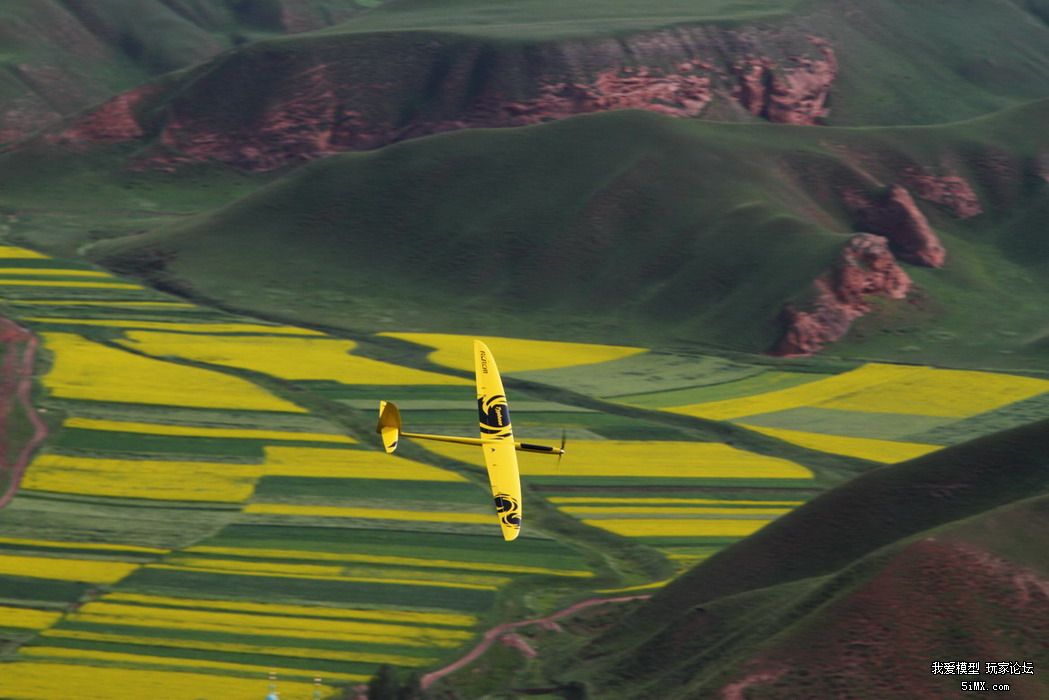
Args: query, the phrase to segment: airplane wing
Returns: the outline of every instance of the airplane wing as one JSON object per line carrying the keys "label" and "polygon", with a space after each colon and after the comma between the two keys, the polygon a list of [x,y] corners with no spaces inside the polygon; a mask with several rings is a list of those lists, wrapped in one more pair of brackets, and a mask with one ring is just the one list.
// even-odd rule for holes
{"label": "airplane wing", "polygon": [[491,484],[492,492],[504,539],[508,541],[515,540],[520,531],[521,519],[521,486],[508,405],[500,375],[491,352],[483,342],[474,340],[475,366],[481,445]]}

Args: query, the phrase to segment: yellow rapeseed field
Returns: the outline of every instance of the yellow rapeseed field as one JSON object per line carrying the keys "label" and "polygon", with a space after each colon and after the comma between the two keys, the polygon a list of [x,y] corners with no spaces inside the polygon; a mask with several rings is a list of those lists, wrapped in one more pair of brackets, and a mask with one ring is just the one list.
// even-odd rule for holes
{"label": "yellow rapeseed field", "polygon": [[[619,359],[646,352],[644,348],[497,337],[480,338],[491,348],[501,372],[510,373],[599,363]],[[430,333],[391,333],[379,334],[400,339],[436,349],[428,357],[433,363],[457,369],[469,371],[474,371],[472,344],[474,336]]]}
{"label": "yellow rapeseed field", "polygon": [[535,574],[582,578],[588,578],[594,576],[593,572],[586,570],[557,569],[529,565],[503,564],[492,562],[474,562],[371,554],[254,548],[226,547],[201,545],[185,548],[183,552],[246,557],[263,557],[283,559],[301,559],[315,561],[335,561],[353,564],[375,564],[469,570],[521,574]]}
{"label": "yellow rapeseed field", "polygon": [[145,331],[129,331],[124,345],[151,355],[179,357],[207,363],[252,370],[287,380],[321,380],[350,384],[389,385],[465,385],[473,382],[457,377],[413,369],[348,354],[357,345],[353,341],[327,338],[264,337],[243,338],[226,336],[207,336]]}
{"label": "yellow rapeseed field", "polygon": [[575,516],[588,516],[600,515],[605,516],[628,515],[660,515],[666,517],[693,515],[743,514],[751,515],[777,516],[786,513],[791,509],[750,507],[744,509],[727,507],[647,506],[604,506],[590,505],[588,506],[563,506],[561,510]]}
{"label": "yellow rapeseed field", "polygon": [[65,557],[30,556],[11,554],[0,554],[0,575],[5,575],[104,584],[112,584],[122,579],[140,566],[138,564],[111,561]]}
{"label": "yellow rapeseed field", "polygon": [[221,502],[241,502],[251,497],[256,479],[263,473],[263,466],[207,462],[164,460],[127,460],[46,454],[37,458],[27,472],[22,484],[23,488],[50,492],[165,500]]}
{"label": "yellow rapeseed field", "polygon": [[425,481],[466,482],[465,478],[456,473],[378,451],[325,448],[267,446],[265,450],[265,474],[276,476],[290,476]]}
{"label": "yellow rapeseed field", "polygon": [[[269,325],[249,323],[194,323],[140,320],[130,319],[90,319],[43,317],[25,317],[26,321],[57,324],[158,330],[183,333],[200,334],[261,334],[303,336],[324,336],[322,332],[286,325]],[[198,338],[190,337],[186,342],[199,344],[204,341]],[[263,340],[254,338],[243,342],[256,343]]]}
{"label": "yellow rapeseed field", "polygon": [[0,627],[34,630],[40,630],[50,627],[62,617],[62,612],[48,611],[0,605]]}
{"label": "yellow rapeseed field", "polygon": [[357,440],[345,435],[323,433],[241,428],[229,428],[152,423],[71,417],[63,422],[64,427],[71,428],[159,435],[250,439],[284,441],[302,441],[356,444]]}
{"label": "yellow rapeseed field", "polygon": [[[387,576],[391,570],[387,568],[357,564],[344,565],[306,564],[266,561],[246,561],[238,559],[223,559],[186,556],[176,556],[168,559],[161,566],[170,568],[214,570],[237,574],[242,573],[263,575],[278,574],[306,578],[338,578],[344,580],[370,580],[374,581],[391,580]],[[504,585],[510,581],[509,577],[490,574],[465,573],[461,571],[449,572],[430,570],[416,570],[398,567],[395,571],[398,580],[426,581],[428,586],[446,584],[450,587],[472,587],[487,590]]]}
{"label": "yellow rapeseed field", "polygon": [[20,648],[20,656],[38,659],[73,659],[82,663],[102,662],[108,665],[159,667],[166,667],[172,670],[190,670],[200,669],[206,672],[212,670],[237,672],[255,674],[257,678],[265,678],[272,672],[277,674],[280,679],[297,678],[332,680],[354,682],[366,682],[371,677],[361,674],[352,674],[291,668],[253,665],[240,663],[222,662],[195,658],[162,656],[103,651],[92,649],[41,646],[28,646]]}
{"label": "yellow rapeseed field", "polygon": [[9,279],[0,279],[0,285],[9,286],[30,286],[64,288],[118,289],[135,290],[145,289],[139,285],[120,282],[86,281],[74,280],[49,280],[27,279]]}
{"label": "yellow rapeseed field", "polygon": [[28,249],[19,247],[4,245],[0,245],[0,259],[49,259],[50,256]]}
{"label": "yellow rapeseed field", "polygon": [[[173,648],[204,649],[215,652],[224,652],[268,655],[282,657],[317,659],[417,667],[430,665],[435,662],[435,658],[355,651],[341,651],[301,646],[270,646],[259,644],[233,643],[209,640],[198,640],[145,636],[141,637],[119,633],[92,632],[79,630],[49,629],[41,633],[42,637]],[[215,700],[225,700],[225,696],[216,696]],[[67,696],[59,696],[64,700]]]}
{"label": "yellow rapeseed field", "polygon": [[436,511],[423,511],[391,509],[329,506],[297,505],[277,503],[252,503],[245,507],[244,512],[250,514],[264,514],[321,517],[378,519],[389,520],[423,522],[490,524],[495,521],[495,513],[489,514]]}
{"label": "yellow rapeseed field", "polygon": [[102,597],[104,601],[182,608],[214,609],[226,611],[236,611],[299,617],[316,617],[334,619],[348,619],[373,620],[459,627],[473,627],[478,622],[474,615],[454,613],[436,613],[394,609],[360,609],[323,607],[319,606],[188,598],[119,592],[112,592]]}
{"label": "yellow rapeseed field", "polygon": [[625,505],[692,505],[696,504],[713,505],[753,505],[774,507],[775,506],[798,506],[805,502],[800,500],[756,500],[734,499],[680,498],[652,497],[597,497],[555,496],[547,499],[552,503],[560,505],[620,504]]}
{"label": "yellow rapeseed field", "polygon": [[[23,488],[42,491],[147,499],[238,503],[251,497],[257,479],[263,475],[455,482],[466,482],[465,478],[455,473],[406,459],[366,450],[267,446],[264,464],[237,464],[198,461],[118,459],[47,454],[37,457],[23,481]],[[475,513],[463,522],[471,522],[482,517]],[[333,517],[358,517],[344,514]],[[265,507],[251,512],[265,512]]]}
{"label": "yellow rapeseed field", "polygon": [[875,385],[900,379],[920,372],[923,368],[874,363],[825,379],[758,395],[689,405],[664,409],[672,412],[717,420],[729,420],[745,416],[816,405],[838,397],[866,390]]}
{"label": "yellow rapeseed field", "polygon": [[4,537],[0,537],[0,544],[5,544],[23,546],[28,546],[36,548],[58,548],[119,553],[144,554],[165,554],[170,550],[158,548],[133,545],[99,543],[50,540]]}
{"label": "yellow rapeseed field", "polygon": [[54,355],[53,367],[42,381],[54,396],[62,398],[193,407],[225,408],[303,413],[303,408],[278,398],[249,382],[217,372],[185,366],[139,356],[112,348],[71,333],[45,332],[43,336],[46,346]]}
{"label": "yellow rapeseed field", "polygon": [[615,594],[631,593],[641,591],[655,590],[666,586],[672,579],[667,579],[650,583],[617,588],[597,589],[597,593],[608,595]]}
{"label": "yellow rapeseed field", "polygon": [[99,271],[64,268],[41,268],[7,267],[0,267],[0,275],[5,276],[51,276],[70,277],[93,278],[113,278],[109,273]]}
{"label": "yellow rapeseed field", "polygon": [[1049,381],[1027,377],[988,372],[940,369],[921,367],[915,371],[852,393],[841,394],[818,404],[822,408],[858,411],[911,414],[963,418],[995,409],[1022,400],[1030,398],[1049,391]]}
{"label": "yellow rapeseed field", "polygon": [[[162,698],[166,700],[200,700],[204,698],[227,700],[258,700],[265,695],[268,684],[264,677],[252,679],[202,673],[122,668],[94,665],[81,665],[32,661],[19,661],[0,665],[0,696],[9,700],[63,700],[74,697],[78,700],[111,700],[115,697],[130,698]],[[313,683],[282,681],[279,689],[289,697],[304,698],[311,697]]]}
{"label": "yellow rapeseed field", "polygon": [[[320,571],[325,567],[261,562],[244,562],[239,560],[193,559],[180,559],[181,564],[148,564],[147,568],[160,570],[181,571],[207,571],[233,575],[276,578],[308,579],[362,583],[403,585],[480,590],[496,590],[509,580],[490,578],[494,583],[475,583],[463,580],[462,576],[450,581],[438,580],[432,577],[420,577],[412,578],[410,570],[403,572],[405,577],[379,576],[371,572],[365,575],[349,575]],[[342,567],[330,567],[337,571],[342,571]]]}
{"label": "yellow rapeseed field", "polygon": [[912,459],[942,449],[942,446],[927,444],[841,436],[749,425],[740,423],[749,429],[811,449],[884,463],[894,463]]}
{"label": "yellow rapeseed field", "polygon": [[431,628],[374,622],[304,618],[211,610],[194,610],[119,604],[104,602],[89,602],[66,618],[66,622],[153,628],[172,630],[187,630],[307,639],[327,639],[408,646],[457,647],[472,637],[472,631],[443,628]]}
{"label": "yellow rapeseed field", "polygon": [[31,300],[19,300],[12,302],[18,305],[35,305],[76,306],[93,306],[123,308],[168,309],[192,309],[197,308],[194,304],[182,302],[158,301],[138,301],[67,299],[35,299]]}
{"label": "yellow rapeseed field", "polygon": [[619,520],[605,519],[583,519],[584,523],[627,537],[746,537],[769,523],[772,519],[654,519],[632,518]]}
{"label": "yellow rapeseed field", "polygon": [[939,369],[921,366],[904,366],[872,363],[836,376],[789,388],[758,395],[670,408],[665,410],[716,420],[730,420],[742,417],[803,407],[961,418],[992,410],[1049,391],[1049,381],[1025,377],[987,372]]}
{"label": "yellow rapeseed field", "polygon": [[[809,469],[790,461],[744,451],[725,444],[676,441],[576,440],[571,442],[562,462],[543,456],[520,453],[519,462],[522,475],[545,476],[568,476],[674,478],[764,478],[807,479],[813,476]],[[478,462],[478,448],[448,443],[427,443],[427,449],[442,455],[469,462]]]}

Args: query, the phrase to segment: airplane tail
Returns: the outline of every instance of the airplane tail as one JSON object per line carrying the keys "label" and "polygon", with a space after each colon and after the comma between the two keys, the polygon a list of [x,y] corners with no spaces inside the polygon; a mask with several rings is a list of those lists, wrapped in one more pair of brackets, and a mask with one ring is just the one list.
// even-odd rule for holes
{"label": "airplane tail", "polygon": [[397,447],[402,426],[402,422],[399,410],[394,403],[383,400],[381,400],[379,407],[379,418],[376,431],[381,434],[386,453],[393,453]]}

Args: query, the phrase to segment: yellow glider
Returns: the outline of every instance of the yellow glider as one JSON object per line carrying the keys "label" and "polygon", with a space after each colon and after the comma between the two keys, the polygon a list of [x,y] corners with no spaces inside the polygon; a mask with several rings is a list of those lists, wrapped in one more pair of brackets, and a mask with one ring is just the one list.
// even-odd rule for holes
{"label": "yellow glider", "polygon": [[491,351],[482,341],[474,340],[474,349],[480,438],[472,438],[403,432],[399,409],[392,402],[380,401],[377,431],[381,434],[386,453],[395,452],[400,436],[480,446],[485,459],[497,514],[504,538],[507,542],[516,539],[520,531],[522,516],[522,499],[519,472],[515,450],[562,455],[565,448],[515,442],[510,421],[509,407],[500,375]]}

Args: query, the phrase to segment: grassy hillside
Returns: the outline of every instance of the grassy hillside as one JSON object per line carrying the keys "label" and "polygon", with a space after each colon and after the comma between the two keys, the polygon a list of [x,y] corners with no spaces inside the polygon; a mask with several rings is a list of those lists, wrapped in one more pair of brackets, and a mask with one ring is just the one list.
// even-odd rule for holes
{"label": "grassy hillside", "polygon": [[[661,687],[665,697],[708,696],[733,683],[752,685],[761,698],[796,697],[800,688],[815,698],[848,686],[857,697],[941,697],[956,686],[956,677],[938,678],[930,675],[930,662],[942,659],[996,661],[1015,658],[1045,663],[1039,635],[1049,620],[1040,587],[1049,568],[1038,534],[1047,514],[1049,422],[1041,421],[906,463],[873,471],[820,496],[678,578],[580,654],[579,671],[568,676],[588,679],[599,698],[636,697]],[[1036,698],[1047,690],[1035,677],[1000,678]]]}
{"label": "grassy hillside", "polygon": [[942,271],[906,266],[918,285],[913,303],[877,302],[882,311],[860,324],[844,346],[849,354],[923,362],[1020,366],[1041,361],[1028,346],[1030,329],[1045,327],[1046,287],[1037,273],[1048,260],[1040,244],[1047,184],[1035,174],[1042,142],[1038,129],[1049,103],[1041,102],[979,120],[936,128],[838,129],[703,123],[632,112],[585,116],[537,127],[441,135],[369,153],[338,156],[310,165],[226,207],[143,235],[96,244],[91,253],[107,265],[204,298],[260,313],[342,328],[400,327],[413,329],[538,335],[621,343],[656,338],[756,352],[768,350],[783,331],[779,314],[785,300],[806,300],[812,280],[830,265],[858,223],[840,200],[843,187],[872,191],[899,180],[908,169],[955,172],[971,182],[985,213],[962,221],[933,204],[921,204],[949,252]]}
{"label": "grassy hillside", "polygon": [[550,39],[656,29],[697,22],[739,22],[787,17],[800,6],[807,4],[807,0],[672,0],[643,4],[621,0],[586,0],[566,4],[555,0],[526,0],[522,2],[485,2],[481,0],[454,0],[437,3],[424,0],[400,0],[387,3],[344,24],[331,28],[327,33],[419,31],[442,31],[472,34],[485,37]]}
{"label": "grassy hillside", "polygon": [[198,63],[222,51],[259,38],[318,28],[347,19],[364,7],[353,0],[311,0],[305,3],[282,0],[249,0],[243,3],[224,0],[9,0],[0,6],[0,116],[0,144],[20,139],[42,127],[138,85],[150,77]]}
{"label": "grassy hillside", "polygon": [[[946,13],[941,6],[894,0],[761,0],[755,3],[741,0],[673,0],[644,4],[607,0],[566,3],[543,0],[503,3],[462,0],[439,3],[405,0],[391,3],[327,30],[325,34],[418,31],[437,31],[466,34],[496,40],[551,40],[589,36],[616,35],[675,27],[683,32],[676,39],[688,44],[687,27],[698,25],[738,28],[746,38],[759,38],[756,54],[763,52],[760,38],[770,26],[786,32],[811,33],[829,40],[840,61],[840,78],[834,87],[831,123],[840,125],[934,123],[973,116],[1046,95],[1045,80],[1049,66],[1047,11],[1042,0],[996,0],[966,3]],[[703,35],[696,33],[691,41],[702,44]]]}
{"label": "grassy hillside", "polygon": [[[420,135],[472,126],[510,126],[586,112],[634,107],[721,120],[769,120],[840,125],[931,124],[969,118],[1047,96],[1049,30],[1037,5],[1001,0],[970,3],[956,13],[900,0],[761,0],[662,1],[656,5],[597,0],[582,3],[530,2],[394,2],[351,15],[321,8],[320,2],[262,11],[263,2],[237,5],[256,9],[232,12],[221,3],[196,3],[194,12],[162,5],[140,14],[115,11],[123,0],[110,0],[91,12],[91,28],[120,65],[152,73],[188,65],[230,46],[259,38],[175,80],[139,117],[149,140],[163,134],[157,159],[170,155],[197,160],[210,157],[254,168],[271,168],[338,150],[364,149]],[[347,15],[348,20],[319,31],[278,37],[295,13],[309,15],[301,27],[319,27]],[[769,113],[762,91],[777,94],[792,116]]]}

